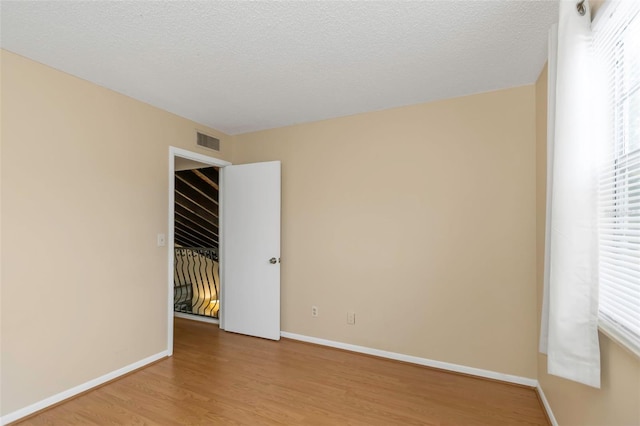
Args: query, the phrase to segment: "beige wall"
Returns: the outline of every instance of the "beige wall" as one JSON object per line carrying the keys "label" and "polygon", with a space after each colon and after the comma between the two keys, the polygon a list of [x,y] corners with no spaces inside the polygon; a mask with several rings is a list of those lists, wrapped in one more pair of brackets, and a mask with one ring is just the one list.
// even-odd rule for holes
{"label": "beige wall", "polygon": [[[538,379],[559,424],[563,426],[574,425],[578,426],[597,425],[607,426],[624,425],[640,425],[640,360],[600,333],[602,372],[602,386],[600,390],[596,389],[546,374],[546,356],[538,355]],[[546,191],[546,130],[547,70],[545,67],[536,84],[536,200],[537,256],[538,320],[540,317],[544,267],[544,251]]]}
{"label": "beige wall", "polygon": [[[282,328],[286,331],[532,378],[536,378],[535,247],[535,94],[533,85],[524,87],[236,136],[234,147],[234,163],[282,160]],[[348,310],[356,311],[356,326],[345,324]],[[311,318],[311,305],[319,306],[319,317]]]}
{"label": "beige wall", "polygon": [[142,103],[2,50],[1,98],[2,118],[1,198],[2,202],[2,277],[1,334],[3,350],[0,414],[6,414],[166,349],[167,299],[167,248],[156,247],[156,233],[167,233],[168,177],[168,146],[172,145],[208,154],[194,145],[196,128],[220,138],[222,143],[221,158],[230,159],[231,142],[228,136]]}

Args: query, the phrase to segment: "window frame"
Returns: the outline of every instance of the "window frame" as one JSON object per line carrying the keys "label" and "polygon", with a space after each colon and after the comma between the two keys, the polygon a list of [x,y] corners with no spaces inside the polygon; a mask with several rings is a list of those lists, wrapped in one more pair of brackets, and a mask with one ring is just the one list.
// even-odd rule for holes
{"label": "window frame", "polygon": [[[640,164],[629,164],[629,158],[640,153],[640,146],[631,151],[629,145],[630,121],[626,122],[622,120],[622,129],[615,128],[621,115],[629,115],[625,104],[639,88],[634,86],[624,89],[624,81],[620,82],[621,76],[617,69],[614,76],[607,76],[607,83],[614,85],[613,93],[614,109],[611,113],[614,118],[612,128],[614,132],[613,141],[609,149],[615,151],[609,164],[613,166],[614,174],[614,181],[625,179],[624,190],[618,195],[614,192],[611,198],[615,205],[614,211],[628,211],[629,185],[632,174],[627,171],[631,166],[640,169]],[[640,358],[640,335],[618,321],[599,306],[598,311],[598,327],[601,332],[620,345],[636,357]],[[611,16],[617,12],[618,3],[610,0],[602,6],[591,27],[596,31],[608,22]],[[627,53],[622,48],[620,52],[617,51],[618,46],[626,39],[621,31],[616,37],[615,47],[617,52],[612,53],[612,58],[616,58],[616,69],[621,54],[623,59],[627,57]],[[633,19],[634,25],[640,25],[640,12]],[[625,213],[618,215],[614,214],[613,218],[622,217],[627,217]],[[599,291],[602,287],[602,281],[598,281]],[[599,257],[602,253],[599,248]],[[637,287],[640,291],[640,282]]]}

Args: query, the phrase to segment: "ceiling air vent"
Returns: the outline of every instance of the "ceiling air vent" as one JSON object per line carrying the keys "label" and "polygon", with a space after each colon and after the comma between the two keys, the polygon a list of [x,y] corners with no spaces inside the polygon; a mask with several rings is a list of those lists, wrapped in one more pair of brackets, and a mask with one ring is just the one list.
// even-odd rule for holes
{"label": "ceiling air vent", "polygon": [[211,136],[206,135],[198,132],[197,135],[197,145],[211,149],[216,151],[220,151],[220,140]]}

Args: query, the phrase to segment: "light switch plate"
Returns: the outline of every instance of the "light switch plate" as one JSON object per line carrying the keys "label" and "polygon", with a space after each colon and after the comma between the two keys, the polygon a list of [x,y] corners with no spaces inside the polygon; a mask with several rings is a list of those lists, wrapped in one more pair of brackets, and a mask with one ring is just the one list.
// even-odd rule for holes
{"label": "light switch plate", "polygon": [[157,236],[157,246],[161,247],[166,245],[166,238],[165,234],[161,233],[158,233]]}

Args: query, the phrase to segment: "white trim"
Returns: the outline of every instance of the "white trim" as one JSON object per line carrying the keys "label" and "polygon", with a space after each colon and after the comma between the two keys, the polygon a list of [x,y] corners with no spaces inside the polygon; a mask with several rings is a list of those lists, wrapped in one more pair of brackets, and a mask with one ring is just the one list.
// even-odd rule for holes
{"label": "white trim", "polygon": [[[174,229],[175,175],[175,157],[179,157],[203,163],[208,165],[222,168],[231,164],[230,162],[179,148],[171,146],[169,148],[169,167],[168,178],[169,182],[168,203],[168,241],[167,246],[168,268],[167,321],[167,353],[170,357],[173,353],[173,335],[174,307],[173,303],[174,269]],[[223,248],[223,242],[220,238],[219,245],[219,253]],[[219,219],[219,228],[222,228],[222,218]],[[222,279],[220,285],[222,287]],[[223,302],[221,301],[221,307]]]}
{"label": "white trim", "polygon": [[5,415],[0,418],[0,425],[4,425],[8,423],[16,421],[22,418],[73,397],[79,394],[90,390],[133,371],[141,368],[149,364],[168,356],[167,351],[163,351],[138,361],[89,381],[25,407]]}
{"label": "white trim", "polygon": [[[219,177],[218,186],[219,184],[218,201],[219,211],[218,215],[219,221],[218,232],[219,242],[218,259],[219,265],[223,265],[225,261],[225,250],[226,246],[224,243],[226,239],[224,228],[222,225],[225,221],[224,213],[225,183],[225,173],[224,168],[221,168],[219,172]],[[226,268],[219,267],[219,280],[220,284],[219,293],[220,308],[218,312],[219,318],[219,325],[220,329],[225,330],[225,310],[221,307],[225,305],[225,292],[224,283],[226,283],[226,277],[225,272]]]}
{"label": "white trim", "polygon": [[323,339],[282,331],[281,336],[285,338],[336,348],[369,355],[425,366],[458,373],[532,387],[537,391],[544,409],[547,414],[552,426],[559,426],[555,416],[538,380],[519,376],[512,375],[450,363],[423,358],[392,352]]}
{"label": "white trim", "polygon": [[606,336],[615,343],[622,347],[627,352],[638,359],[640,359],[640,347],[636,341],[631,335],[625,335],[618,325],[614,323],[607,318],[599,316],[599,322],[598,326],[600,332]]}
{"label": "white trim", "polygon": [[350,351],[400,361],[416,364],[449,371],[506,382],[527,386],[534,388],[538,387],[538,381],[534,379],[465,366],[413,356],[355,345],[312,337],[286,332],[282,331],[281,336],[287,338]]}
{"label": "white trim", "polygon": [[215,318],[201,316],[199,315],[194,315],[186,313],[178,312],[174,312],[174,317],[179,318],[195,321],[214,324],[219,324],[219,320]]}
{"label": "white trim", "polygon": [[553,426],[558,426],[558,423],[553,413],[550,405],[544,393],[540,384],[538,383],[536,387],[536,391],[537,391],[544,408],[547,414],[552,425]]}

